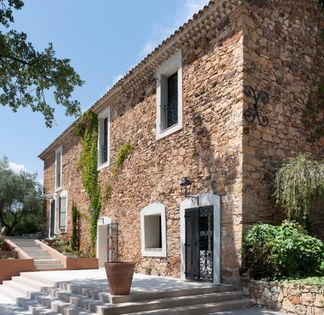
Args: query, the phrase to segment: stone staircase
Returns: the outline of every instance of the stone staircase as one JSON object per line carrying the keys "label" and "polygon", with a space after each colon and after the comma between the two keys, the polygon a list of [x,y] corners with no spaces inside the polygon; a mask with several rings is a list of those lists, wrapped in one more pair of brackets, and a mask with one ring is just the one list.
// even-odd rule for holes
{"label": "stone staircase", "polygon": [[64,267],[60,260],[55,259],[51,257],[47,251],[42,249],[39,245],[35,243],[35,239],[25,238],[9,238],[16,246],[20,248],[31,257],[34,259],[35,268],[38,270],[44,270],[63,269]]}
{"label": "stone staircase", "polygon": [[[19,304],[17,305],[14,312],[9,308],[6,312],[0,314],[13,314],[38,315],[42,314],[53,315],[59,314],[70,315],[101,314],[101,315],[128,314],[206,314],[222,311],[245,308],[253,304],[250,299],[243,298],[241,292],[234,290],[232,286],[228,285],[213,286],[207,284],[203,286],[182,289],[178,287],[174,289],[163,290],[163,288],[159,291],[146,289],[140,290],[132,290],[130,295],[126,296],[111,296],[102,285],[104,279],[89,281],[83,281],[56,282],[51,278],[46,278],[41,276],[42,272],[30,273],[23,273],[18,277],[13,277],[11,281],[5,281],[0,288],[0,302],[4,296],[8,302]],[[59,271],[56,273],[62,273],[65,271]]]}

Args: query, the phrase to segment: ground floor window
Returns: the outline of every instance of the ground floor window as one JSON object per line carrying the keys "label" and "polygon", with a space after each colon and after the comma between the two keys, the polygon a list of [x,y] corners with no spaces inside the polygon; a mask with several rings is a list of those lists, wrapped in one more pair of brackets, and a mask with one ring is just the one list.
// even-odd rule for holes
{"label": "ground floor window", "polygon": [[67,230],[67,194],[65,193],[66,194],[61,194],[59,198],[59,230],[61,233],[65,233]]}
{"label": "ground floor window", "polygon": [[141,210],[141,238],[142,256],[166,257],[166,226],[165,207],[163,204],[155,202],[147,206]]}

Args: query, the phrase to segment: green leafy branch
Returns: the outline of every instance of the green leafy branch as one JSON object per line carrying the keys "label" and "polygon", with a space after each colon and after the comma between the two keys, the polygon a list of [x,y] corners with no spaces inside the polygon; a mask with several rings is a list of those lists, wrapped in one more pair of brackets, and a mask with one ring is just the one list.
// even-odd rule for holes
{"label": "green leafy branch", "polygon": [[302,153],[296,157],[288,160],[281,166],[276,174],[275,183],[275,190],[274,195],[278,203],[286,209],[289,218],[293,218],[306,225],[310,213],[314,207],[315,201],[319,199],[324,193],[324,162],[312,160],[310,153]]}

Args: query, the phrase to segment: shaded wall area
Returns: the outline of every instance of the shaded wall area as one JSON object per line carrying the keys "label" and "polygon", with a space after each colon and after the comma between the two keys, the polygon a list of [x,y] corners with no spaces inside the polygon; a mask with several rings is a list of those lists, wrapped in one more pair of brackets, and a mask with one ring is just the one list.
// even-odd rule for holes
{"label": "shaded wall area", "polygon": [[[269,104],[260,103],[260,114],[268,117],[270,123],[266,126],[262,126],[256,119],[253,123],[244,122],[243,151],[244,156],[243,167],[243,214],[244,224],[248,226],[257,222],[268,222],[279,223],[285,216],[283,211],[276,206],[272,198],[274,173],[285,158],[294,156],[300,152],[310,152],[318,159],[323,158],[323,138],[314,136],[315,129],[319,127],[315,124],[305,125],[305,112],[309,103],[312,92],[316,86],[319,77],[323,75],[323,42],[320,31],[323,26],[323,9],[319,8],[318,0],[304,1],[297,1],[249,1],[238,14],[244,23],[244,84],[248,84],[259,91],[264,89],[269,95]],[[312,228],[314,233],[323,238],[324,209],[323,204],[318,206],[318,211],[314,215]],[[253,99],[245,96],[244,101],[244,109],[252,109]],[[316,114],[319,118],[323,116],[323,111]]]}

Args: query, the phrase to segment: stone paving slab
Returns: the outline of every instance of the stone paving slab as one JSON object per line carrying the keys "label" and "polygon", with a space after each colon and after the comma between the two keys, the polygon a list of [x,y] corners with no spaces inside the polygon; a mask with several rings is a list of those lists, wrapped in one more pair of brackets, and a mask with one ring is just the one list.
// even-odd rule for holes
{"label": "stone paving slab", "polygon": [[[21,273],[24,277],[29,275],[33,279],[45,280],[53,283],[66,282],[72,283],[75,285],[79,285],[86,288],[97,288],[95,289],[109,292],[105,270],[103,267],[98,269],[82,270],[70,270],[55,271],[27,272]],[[181,289],[187,289],[205,287],[210,287],[212,284],[200,282],[196,282],[181,280],[176,278],[160,277],[151,275],[135,274],[134,275],[131,292],[157,292]]]}

